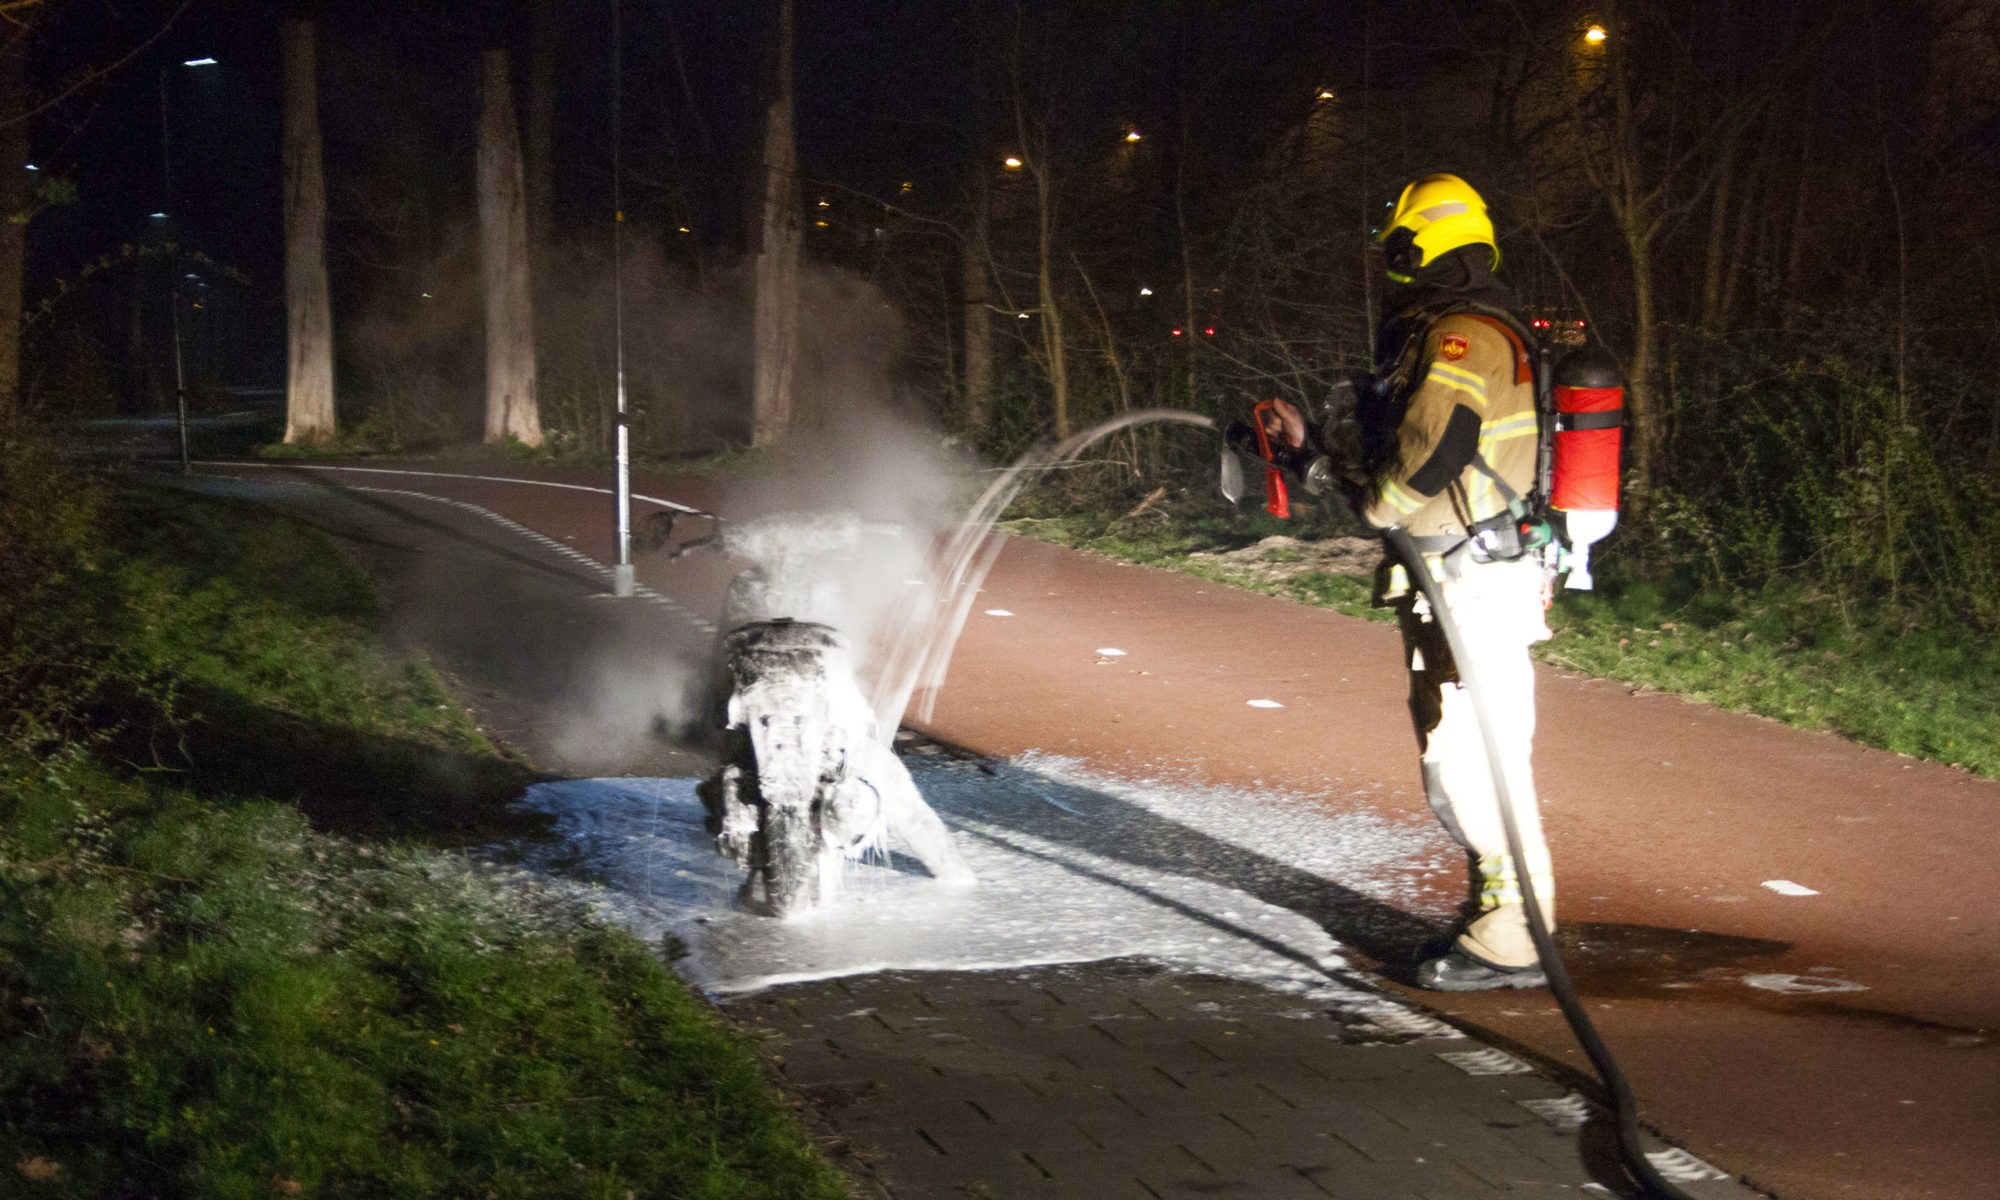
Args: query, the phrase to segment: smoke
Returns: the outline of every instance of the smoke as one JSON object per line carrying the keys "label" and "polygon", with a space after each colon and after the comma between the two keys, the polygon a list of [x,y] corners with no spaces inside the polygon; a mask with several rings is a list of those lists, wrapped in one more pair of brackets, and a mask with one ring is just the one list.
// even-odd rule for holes
{"label": "smoke", "polygon": [[[904,318],[876,286],[851,272],[806,263],[801,269],[792,433],[754,469],[724,487],[721,510],[738,519],[793,512],[820,518],[848,514],[864,523],[861,537],[811,562],[830,578],[836,603],[830,612],[773,614],[822,618],[847,633],[864,677],[870,673],[870,648],[889,628],[927,620],[935,608],[926,560],[963,510],[972,466],[949,447],[906,377]],[[622,296],[624,364],[635,455],[681,457],[743,446],[751,429],[753,279],[747,263],[707,269],[670,259],[658,239],[641,232],[626,235],[615,282],[608,237],[584,236],[547,253],[535,299],[541,420],[552,450],[608,451],[615,428],[618,332],[613,296]],[[399,447],[475,438],[483,427],[483,322],[476,241],[468,222],[450,229],[427,260],[377,288],[343,326],[356,371],[342,385],[362,399],[372,432]],[[591,653],[567,666],[566,719],[547,735],[561,760],[605,765],[640,753],[660,734],[685,735],[713,722],[715,646],[703,641],[662,654]]]}
{"label": "smoke", "polygon": [[[901,316],[877,288],[852,273],[808,266],[801,271],[799,362],[793,385],[795,427],[764,467],[730,484],[724,511],[745,519],[791,513],[817,518],[849,513],[863,524],[852,543],[816,557],[814,564],[832,578],[837,607],[828,619],[849,634],[862,674],[869,674],[872,644],[901,624],[927,620],[934,609],[935,582],[929,564],[936,544],[962,517],[973,465],[950,447],[901,379],[905,335]],[[819,536],[818,530],[801,528],[800,542]]]}
{"label": "smoke", "polygon": [[557,761],[582,772],[628,772],[642,766],[664,741],[678,745],[703,742],[716,723],[716,699],[708,638],[689,627],[685,639],[620,639],[616,644],[596,646],[588,659],[577,664],[578,684],[547,737]]}

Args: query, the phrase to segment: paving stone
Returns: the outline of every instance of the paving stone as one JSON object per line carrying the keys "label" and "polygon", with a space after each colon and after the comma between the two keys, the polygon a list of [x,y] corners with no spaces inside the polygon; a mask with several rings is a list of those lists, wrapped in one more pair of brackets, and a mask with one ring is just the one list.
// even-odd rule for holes
{"label": "paving stone", "polygon": [[[786,1036],[770,1043],[786,1079],[866,1166],[867,1184],[898,1200],[926,1197],[1109,1197],[1228,1196],[1366,1200],[1449,1200],[1602,1195],[1580,1190],[1592,1180],[1577,1135],[1543,1122],[1522,1101],[1560,1101],[1568,1089],[1536,1074],[1472,1076],[1436,1056],[1486,1050],[1477,1040],[1436,1036],[1435,1025],[1412,1010],[1407,1022],[1385,1009],[1357,1016],[1234,981],[1170,976],[1154,966],[1113,963],[1016,972],[885,975],[787,988],[733,1003],[732,1010]],[[1730,1181],[1686,1185],[1702,1200],[1740,1200],[1753,1194]]]}

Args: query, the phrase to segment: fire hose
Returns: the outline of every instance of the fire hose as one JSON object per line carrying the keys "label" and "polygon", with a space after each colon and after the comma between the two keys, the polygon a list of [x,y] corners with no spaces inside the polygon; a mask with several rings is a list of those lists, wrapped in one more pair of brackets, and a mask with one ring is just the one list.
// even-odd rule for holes
{"label": "fire hose", "polygon": [[1448,608],[1439,585],[1409,533],[1397,525],[1384,534],[1408,568],[1447,639],[1461,685],[1465,688],[1480,730],[1510,854],[1515,867],[1531,937],[1550,990],[1571,1029],[1604,1084],[1610,1099],[1620,1155],[1626,1169],[1643,1189],[1666,1200],[1692,1200],[1660,1174],[1643,1150],[1632,1088],[1584,1008],[1564,966],[1534,888],[1502,762],[1499,739],[1478,678],[1478,669]]}

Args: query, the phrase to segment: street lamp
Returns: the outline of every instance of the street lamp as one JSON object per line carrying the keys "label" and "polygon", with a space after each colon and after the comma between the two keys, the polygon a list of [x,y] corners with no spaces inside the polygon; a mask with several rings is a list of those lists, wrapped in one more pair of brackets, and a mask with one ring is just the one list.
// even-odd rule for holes
{"label": "street lamp", "polygon": [[1602,25],[1592,25],[1583,34],[1584,40],[1594,45],[1603,43],[1608,36],[1607,30]]}
{"label": "street lamp", "polygon": [[619,0],[611,4],[611,100],[610,111],[612,232],[615,386],[614,554],[612,596],[625,599],[636,595],[636,571],[632,551],[630,461],[630,431],[623,331],[622,234],[624,215],[622,204],[622,31]]}
{"label": "street lamp", "polygon": [[[184,359],[179,300],[181,282],[173,277],[170,283],[170,319],[174,356],[177,424],[182,472],[191,473]],[[161,117],[163,182],[163,211],[151,214],[152,219],[170,220],[168,213],[174,208],[168,91],[168,68],[162,67],[159,76],[159,93]],[[217,65],[213,57],[184,60],[183,67],[195,67]]]}

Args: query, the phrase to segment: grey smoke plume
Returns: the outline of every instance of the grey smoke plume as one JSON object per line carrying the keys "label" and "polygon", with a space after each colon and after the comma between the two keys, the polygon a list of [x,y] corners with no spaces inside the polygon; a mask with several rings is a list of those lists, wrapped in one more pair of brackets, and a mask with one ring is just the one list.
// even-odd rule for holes
{"label": "grey smoke plume", "polygon": [[[874,646],[895,626],[928,615],[932,585],[924,564],[964,506],[972,465],[950,449],[904,378],[904,319],[878,288],[852,272],[807,264],[800,274],[800,343],[794,387],[795,430],[760,468],[728,484],[722,508],[732,516],[753,517],[783,511],[852,514],[878,529],[820,565],[833,575],[840,602],[833,621],[850,637],[864,679],[871,675]],[[669,259],[656,240],[640,232],[627,235],[621,260],[627,390],[636,454],[678,458],[747,442],[750,410],[750,274],[742,265],[702,270]],[[476,437],[482,424],[483,368],[476,245],[467,228],[449,231],[429,260],[380,288],[343,327],[360,370],[343,387],[397,443],[414,446]],[[609,449],[616,387],[609,239],[591,235],[549,252],[535,297],[542,423],[553,448]],[[638,660],[612,653],[567,664],[571,716],[551,736],[563,760],[606,764],[640,754],[658,733],[686,737],[713,722],[714,648],[699,641]]]}
{"label": "grey smoke plume", "polygon": [[747,518],[779,513],[852,514],[868,526],[850,548],[826,556],[820,565],[833,576],[841,603],[834,622],[850,636],[864,677],[876,666],[871,648],[892,631],[888,626],[927,618],[936,588],[928,567],[936,543],[955,527],[964,505],[973,464],[954,451],[898,382],[904,337],[900,316],[876,288],[852,274],[809,268],[801,286],[802,350],[794,390],[797,420],[793,434],[774,452],[770,465],[731,484],[726,511]]}

